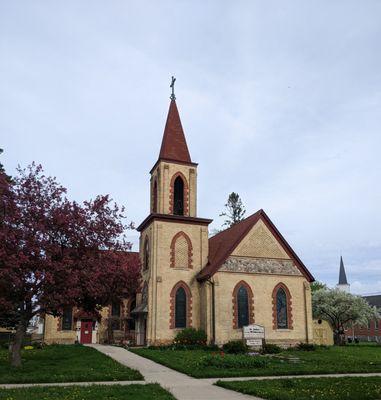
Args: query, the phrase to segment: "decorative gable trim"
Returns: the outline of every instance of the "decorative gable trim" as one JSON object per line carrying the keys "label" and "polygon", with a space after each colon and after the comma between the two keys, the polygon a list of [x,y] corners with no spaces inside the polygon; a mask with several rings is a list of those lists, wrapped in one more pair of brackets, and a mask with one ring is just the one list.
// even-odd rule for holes
{"label": "decorative gable trim", "polygon": [[188,263],[187,268],[192,269],[193,267],[192,262],[193,250],[192,243],[188,235],[186,234],[182,231],[180,231],[173,237],[170,248],[171,252],[170,262],[170,266],[171,268],[175,268],[176,267],[175,263],[176,257],[176,241],[181,237],[185,238],[187,242],[188,248]]}

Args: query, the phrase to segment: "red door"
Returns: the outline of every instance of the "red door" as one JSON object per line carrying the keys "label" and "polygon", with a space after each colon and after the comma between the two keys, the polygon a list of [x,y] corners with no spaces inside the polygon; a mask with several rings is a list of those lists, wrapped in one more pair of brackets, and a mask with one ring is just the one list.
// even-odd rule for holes
{"label": "red door", "polygon": [[92,324],[93,326],[92,320],[81,320],[81,334],[80,341],[82,344],[91,343],[92,341]]}

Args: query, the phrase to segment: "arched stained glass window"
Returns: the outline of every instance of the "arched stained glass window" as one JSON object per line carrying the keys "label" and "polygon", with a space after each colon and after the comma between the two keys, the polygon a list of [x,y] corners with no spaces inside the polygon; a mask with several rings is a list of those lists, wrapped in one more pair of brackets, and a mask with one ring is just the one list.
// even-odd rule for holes
{"label": "arched stained glass window", "polygon": [[185,328],[186,326],[186,308],[187,304],[186,293],[183,287],[179,287],[176,292],[175,301],[175,328]]}
{"label": "arched stained glass window", "polygon": [[249,325],[249,309],[248,294],[247,290],[244,286],[240,286],[240,287],[237,294],[237,298],[238,320],[238,327],[241,328],[241,327]]}
{"label": "arched stained glass window", "polygon": [[283,288],[279,288],[276,295],[276,305],[277,325],[277,329],[287,329],[288,327],[287,303],[287,296],[285,291]]}
{"label": "arched stained glass window", "polygon": [[184,184],[183,179],[179,176],[175,179],[174,184],[174,189],[173,187],[174,196],[173,213],[176,215],[184,215]]}

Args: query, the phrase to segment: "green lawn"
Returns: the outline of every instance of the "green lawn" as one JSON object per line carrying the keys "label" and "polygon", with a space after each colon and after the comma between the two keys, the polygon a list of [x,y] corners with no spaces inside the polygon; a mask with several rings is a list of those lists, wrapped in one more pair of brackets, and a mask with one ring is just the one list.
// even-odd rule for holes
{"label": "green lawn", "polygon": [[0,400],[87,400],[153,400],[176,400],[173,396],[157,384],[137,385],[135,384],[123,386],[119,385],[108,386],[94,385],[86,387],[82,386],[64,387],[39,387],[15,389],[0,389]]}
{"label": "green lawn", "polygon": [[[321,348],[310,352],[294,350],[288,350],[270,357],[268,363],[265,367],[247,368],[230,368],[225,366],[218,368],[214,366],[207,366],[203,365],[203,358],[212,352],[200,350],[167,350],[145,349],[133,349],[134,352],[140,355],[151,359],[157,362],[197,378],[220,377],[290,375],[311,374],[381,372],[381,346],[344,346],[342,347]],[[300,362],[292,362],[291,357],[298,357]]]}
{"label": "green lawn", "polygon": [[313,400],[375,400],[381,398],[381,377],[347,377],[345,378],[298,378],[290,379],[237,381],[227,382],[218,381],[217,385],[222,387],[240,392],[245,394],[257,396],[267,400]]}
{"label": "green lawn", "polygon": [[105,355],[92,348],[79,345],[53,345],[47,346],[42,349],[23,350],[22,355],[23,364],[21,368],[11,368],[8,362],[8,350],[0,349],[0,383],[31,383],[87,381],[139,380],[143,379],[140,373],[122,365]]}

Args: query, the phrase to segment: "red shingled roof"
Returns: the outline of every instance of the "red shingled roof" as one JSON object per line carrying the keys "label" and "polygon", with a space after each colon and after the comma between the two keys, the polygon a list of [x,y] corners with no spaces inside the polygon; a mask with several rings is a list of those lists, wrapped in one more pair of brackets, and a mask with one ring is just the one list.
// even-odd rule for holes
{"label": "red shingled roof", "polygon": [[215,274],[230,255],[254,225],[261,219],[266,225],[283,248],[289,256],[295,263],[298,268],[308,281],[312,282],[314,279],[312,275],[277,229],[265,212],[261,209],[244,220],[217,234],[209,239],[209,257],[208,264],[198,273],[197,280],[202,281],[208,279]]}
{"label": "red shingled roof", "polygon": [[161,146],[159,158],[160,159],[190,163],[192,162],[188,149],[179,114],[175,100],[171,100]]}

